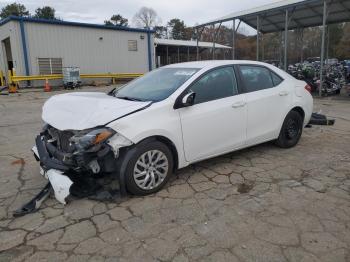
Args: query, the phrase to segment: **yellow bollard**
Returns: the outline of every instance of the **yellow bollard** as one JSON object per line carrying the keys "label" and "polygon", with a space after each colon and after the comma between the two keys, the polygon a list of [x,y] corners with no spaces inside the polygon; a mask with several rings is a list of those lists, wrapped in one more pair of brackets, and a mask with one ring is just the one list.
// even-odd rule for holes
{"label": "yellow bollard", "polygon": [[3,72],[4,71],[0,70],[0,85],[3,86],[4,86],[4,79]]}

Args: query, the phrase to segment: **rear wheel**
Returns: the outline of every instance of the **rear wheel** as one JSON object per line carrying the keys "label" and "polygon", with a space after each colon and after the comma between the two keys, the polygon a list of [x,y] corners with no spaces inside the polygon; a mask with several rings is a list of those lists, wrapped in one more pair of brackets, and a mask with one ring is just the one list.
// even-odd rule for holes
{"label": "rear wheel", "polygon": [[276,141],[276,145],[283,148],[289,148],[295,146],[298,142],[301,136],[303,127],[303,118],[299,112],[295,111],[290,111],[287,115],[284,121],[278,138]]}
{"label": "rear wheel", "polygon": [[166,183],[172,173],[174,163],[172,154],[168,147],[159,141],[151,141],[147,142],[144,142],[136,146],[136,150],[134,154],[131,158],[127,166],[126,175],[126,185],[129,192],[136,195],[145,195],[154,193],[160,190]]}

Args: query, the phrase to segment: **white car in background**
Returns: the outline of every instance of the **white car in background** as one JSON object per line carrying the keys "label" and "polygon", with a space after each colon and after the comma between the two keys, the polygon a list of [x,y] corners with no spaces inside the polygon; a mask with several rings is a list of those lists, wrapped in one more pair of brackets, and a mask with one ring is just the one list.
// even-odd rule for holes
{"label": "white car in background", "polygon": [[298,143],[305,125],[309,122],[313,107],[313,102],[309,87],[305,82],[297,80],[285,72],[271,65],[259,62],[226,60],[192,62],[169,65],[155,70],[107,94],[90,92],[70,93],[53,96],[44,104],[42,118],[46,124],[36,139],[36,145],[33,149],[44,172],[55,190],[56,197],[62,202],[69,193],[69,188],[75,181],[75,175],[81,175],[94,177],[107,173],[115,174],[120,181],[121,187],[133,194],[142,195],[153,193],[161,189],[175,170],[199,161],[272,140],[281,148],[290,148]]}

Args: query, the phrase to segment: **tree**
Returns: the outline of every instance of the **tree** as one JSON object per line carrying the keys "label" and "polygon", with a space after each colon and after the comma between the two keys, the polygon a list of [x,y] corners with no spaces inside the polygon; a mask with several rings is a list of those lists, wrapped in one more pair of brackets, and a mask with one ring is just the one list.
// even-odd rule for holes
{"label": "tree", "polygon": [[30,14],[29,12],[24,5],[15,2],[7,5],[1,9],[0,16],[2,19],[12,15],[17,16],[29,16]]}
{"label": "tree", "polygon": [[118,26],[126,26],[124,27],[128,26],[128,20],[129,19],[125,18],[119,14],[115,15],[113,15],[110,19],[105,21],[105,25],[109,25],[113,26],[111,25]]}
{"label": "tree", "polygon": [[170,29],[170,37],[173,39],[180,39],[184,40],[185,39],[186,31],[186,26],[184,23],[184,21],[177,18],[173,18],[175,19],[171,19],[167,24]]}
{"label": "tree", "polygon": [[343,36],[344,30],[344,24],[340,23],[342,24],[331,24],[327,26],[328,39],[326,47],[329,49],[327,50],[326,48],[328,54],[327,57],[330,58],[334,58],[336,55],[336,48],[337,46],[340,42],[344,35]]}
{"label": "tree", "polygon": [[34,16],[35,18],[50,19],[58,19],[55,16],[55,9],[49,6],[45,6],[41,8],[37,8],[35,11],[35,15]]}
{"label": "tree", "polygon": [[343,35],[340,41],[336,47],[336,55],[341,59],[350,59],[350,23],[346,23],[343,28]]}
{"label": "tree", "polygon": [[196,33],[193,27],[186,27],[185,30],[185,34],[184,39],[188,40],[195,39],[196,37]]}
{"label": "tree", "polygon": [[145,7],[141,7],[141,9],[134,15],[133,20],[134,24],[138,27],[145,28],[149,28],[147,29],[153,28],[161,23],[161,19],[158,16],[155,10],[151,8]]}
{"label": "tree", "polygon": [[158,38],[164,38],[164,39],[168,38],[168,32],[167,27],[163,26],[156,26],[154,27],[155,33],[155,37]]}

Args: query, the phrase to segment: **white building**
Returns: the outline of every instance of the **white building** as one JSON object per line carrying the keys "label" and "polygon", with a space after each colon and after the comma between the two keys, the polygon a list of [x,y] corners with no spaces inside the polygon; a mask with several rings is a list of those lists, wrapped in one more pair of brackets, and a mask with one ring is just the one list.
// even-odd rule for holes
{"label": "white building", "polygon": [[154,66],[154,43],[153,31],[144,29],[139,29],[126,27],[110,26],[54,20],[39,19],[10,16],[0,22],[0,39],[1,43],[0,56],[0,69],[7,75],[8,70],[14,67],[17,75],[30,75],[57,74],[62,72],[62,67],[71,66],[76,66],[80,68],[82,74],[107,73],[109,72],[116,73],[143,73],[151,70]]}

